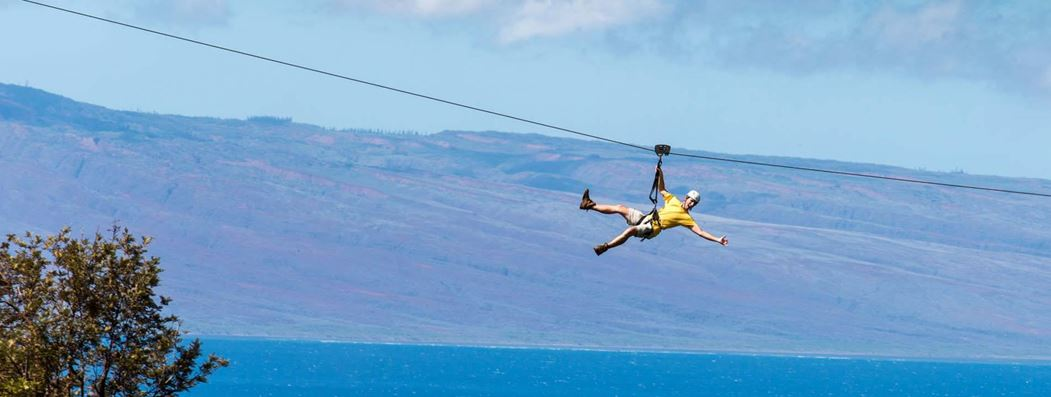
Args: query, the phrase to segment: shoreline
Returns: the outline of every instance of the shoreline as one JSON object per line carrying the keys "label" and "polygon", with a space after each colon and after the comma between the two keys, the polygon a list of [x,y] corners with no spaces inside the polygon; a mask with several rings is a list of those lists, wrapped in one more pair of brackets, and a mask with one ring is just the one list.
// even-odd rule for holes
{"label": "shoreline", "polygon": [[837,360],[864,360],[961,364],[1020,365],[1051,366],[1051,357],[1023,357],[1001,356],[977,357],[939,356],[899,356],[857,353],[831,352],[809,352],[758,350],[709,350],[635,346],[615,347],[577,345],[539,344],[480,344],[445,342],[396,341],[345,340],[337,339],[317,339],[248,335],[224,335],[188,334],[184,336],[209,340],[262,341],[358,345],[402,346],[518,350],[574,351],[585,352],[620,353],[665,354],[712,356],[724,355],[733,356],[793,358]]}

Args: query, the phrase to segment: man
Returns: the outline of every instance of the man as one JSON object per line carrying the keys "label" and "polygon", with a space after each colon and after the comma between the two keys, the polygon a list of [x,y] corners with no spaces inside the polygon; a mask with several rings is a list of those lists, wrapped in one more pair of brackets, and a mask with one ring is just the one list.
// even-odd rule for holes
{"label": "man", "polygon": [[585,210],[593,209],[604,214],[620,214],[630,226],[612,240],[594,247],[595,255],[601,255],[609,249],[621,245],[630,237],[654,238],[663,230],[678,226],[688,227],[696,235],[707,240],[718,243],[724,246],[728,246],[728,239],[724,236],[718,238],[699,227],[690,214],[690,210],[699,202],[700,194],[695,190],[691,190],[681,201],[666,190],[662,170],[657,167],[658,188],[664,200],[664,205],[658,212],[658,221],[654,222],[639,210],[622,205],[611,205],[597,204],[589,198],[589,189],[585,189],[580,205],[580,209]]}

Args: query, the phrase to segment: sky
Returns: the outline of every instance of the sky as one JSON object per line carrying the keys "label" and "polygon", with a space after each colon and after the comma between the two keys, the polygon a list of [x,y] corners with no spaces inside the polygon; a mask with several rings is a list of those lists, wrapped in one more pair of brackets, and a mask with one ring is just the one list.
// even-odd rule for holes
{"label": "sky", "polygon": [[[670,143],[674,148],[889,164],[920,169],[1051,179],[1051,1],[847,1],[509,0],[40,0],[48,3],[332,72],[585,132],[640,144]],[[117,109],[232,118],[269,115],[335,128],[357,128],[430,133],[446,130],[491,130],[571,135],[184,43],[50,10],[16,0],[0,0],[0,82],[33,86],[78,100]]]}

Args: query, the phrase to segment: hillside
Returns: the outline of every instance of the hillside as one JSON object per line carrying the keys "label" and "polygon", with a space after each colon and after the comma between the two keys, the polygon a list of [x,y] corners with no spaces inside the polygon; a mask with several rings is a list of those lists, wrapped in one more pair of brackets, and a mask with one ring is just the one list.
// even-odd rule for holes
{"label": "hillside", "polygon": [[[164,292],[174,298],[173,308],[194,333],[366,341],[571,346],[983,358],[1051,358],[1051,199],[854,179],[671,157],[664,162],[670,190],[679,194],[698,186],[703,196],[694,218],[713,233],[730,235],[727,249],[674,229],[647,243],[634,241],[597,259],[589,248],[622,230],[623,220],[577,209],[580,191],[589,186],[599,202],[625,202],[645,209],[654,156],[603,143],[530,134],[452,131],[422,135],[327,129],[276,118],[228,120],[114,111],[25,87],[0,84],[0,224],[4,233],[51,233],[68,224],[87,234],[117,222],[155,238],[152,254],[162,257]],[[738,156],[742,159],[1025,190],[1051,192],[1051,181],[910,170],[878,165],[800,159]]]}

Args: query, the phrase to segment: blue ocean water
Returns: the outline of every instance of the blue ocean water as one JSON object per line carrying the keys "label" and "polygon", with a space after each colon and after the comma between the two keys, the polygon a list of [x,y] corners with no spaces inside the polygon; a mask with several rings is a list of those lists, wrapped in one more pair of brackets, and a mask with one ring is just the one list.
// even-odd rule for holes
{"label": "blue ocean water", "polygon": [[204,350],[231,359],[231,366],[218,371],[209,381],[186,395],[193,397],[230,396],[1051,396],[1051,363],[979,363],[679,353],[626,352],[407,345],[390,345],[234,339],[204,339]]}

